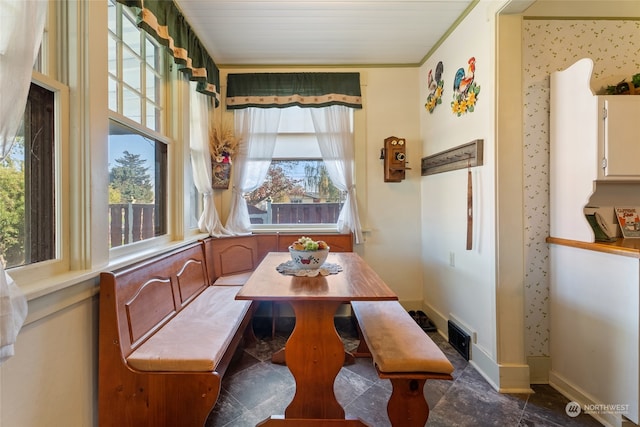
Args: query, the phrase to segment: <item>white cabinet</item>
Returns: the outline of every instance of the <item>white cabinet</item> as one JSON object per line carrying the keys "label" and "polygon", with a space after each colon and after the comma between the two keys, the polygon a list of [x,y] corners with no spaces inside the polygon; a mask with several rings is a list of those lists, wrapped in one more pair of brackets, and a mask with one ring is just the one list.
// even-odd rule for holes
{"label": "white cabinet", "polygon": [[599,179],[632,180],[640,180],[640,96],[598,96],[598,100],[600,120],[599,133],[599,158],[601,159]]}
{"label": "white cabinet", "polygon": [[599,164],[598,156],[598,103],[589,86],[593,65],[591,59],[582,59],[567,69],[552,74],[550,78],[550,235],[554,237],[589,242],[594,242],[593,232],[584,216],[584,210],[594,189],[594,181],[597,180]]}

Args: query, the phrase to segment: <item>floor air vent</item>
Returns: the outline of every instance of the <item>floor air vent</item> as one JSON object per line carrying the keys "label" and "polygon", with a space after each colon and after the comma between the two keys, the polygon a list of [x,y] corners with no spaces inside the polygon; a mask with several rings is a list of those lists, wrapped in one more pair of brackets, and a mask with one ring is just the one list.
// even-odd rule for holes
{"label": "floor air vent", "polygon": [[468,361],[470,357],[470,337],[467,333],[449,319],[448,324],[448,331],[449,343]]}

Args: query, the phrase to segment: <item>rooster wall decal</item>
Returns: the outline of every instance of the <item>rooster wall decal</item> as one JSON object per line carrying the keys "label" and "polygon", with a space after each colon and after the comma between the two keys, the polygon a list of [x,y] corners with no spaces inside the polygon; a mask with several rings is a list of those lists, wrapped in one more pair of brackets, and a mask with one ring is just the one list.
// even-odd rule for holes
{"label": "rooster wall decal", "polygon": [[468,69],[466,74],[464,68],[459,68],[456,73],[454,80],[453,89],[455,93],[460,94],[466,94],[474,80],[475,68],[475,64],[476,60],[475,57],[471,57],[468,62]]}
{"label": "rooster wall decal", "polygon": [[437,105],[441,104],[441,98],[443,90],[444,82],[442,79],[443,67],[442,60],[436,65],[435,74],[434,76],[433,70],[429,70],[428,74],[427,81],[429,93],[425,105],[425,107],[431,114]]}
{"label": "rooster wall decal", "polygon": [[459,68],[455,75],[453,86],[453,100],[451,103],[452,112],[458,116],[474,111],[480,90],[480,86],[475,81],[475,72],[476,58],[472,56],[468,61],[468,67],[466,73],[464,68]]}
{"label": "rooster wall decal", "polygon": [[437,88],[438,82],[440,82],[443,70],[443,64],[441,60],[437,65],[436,67],[435,74],[435,80],[433,74],[433,70],[429,70],[428,77],[428,87],[430,92],[434,92]]}
{"label": "rooster wall decal", "polygon": [[428,89],[430,93],[431,93],[435,91],[437,86],[434,80],[433,75],[433,70],[429,70],[428,75]]}

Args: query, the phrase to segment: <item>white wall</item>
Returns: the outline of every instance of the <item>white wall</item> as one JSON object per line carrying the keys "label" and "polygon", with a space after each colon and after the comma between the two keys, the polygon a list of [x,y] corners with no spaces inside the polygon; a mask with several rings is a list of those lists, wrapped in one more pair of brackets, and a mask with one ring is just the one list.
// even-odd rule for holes
{"label": "white wall", "polygon": [[91,297],[92,292],[86,290],[78,292],[78,288],[91,288],[90,284],[86,286],[78,285],[74,292],[65,291],[30,301],[29,306],[31,312],[17,339],[14,356],[0,367],[0,427],[34,427],[46,425],[55,426],[83,427],[97,425],[97,362],[98,310],[97,297]]}
{"label": "white wall", "polygon": [[[493,23],[487,20],[487,10],[481,2],[420,69],[421,120],[424,156],[430,155],[478,139],[484,140],[484,165],[472,168],[474,213],[473,248],[469,252],[465,248],[466,236],[467,170],[463,169],[423,177],[421,196],[423,230],[422,235],[425,303],[429,314],[433,314],[440,328],[446,330],[446,320],[453,315],[476,333],[478,341],[474,348],[484,352],[492,359],[496,360],[495,315],[495,179],[493,154],[495,145],[493,79]],[[475,110],[459,117],[453,113],[450,105],[453,98],[453,78],[459,67],[467,70],[469,57],[476,57],[475,82],[481,86]],[[423,106],[427,97],[427,74],[440,60],[444,66],[444,90],[441,104],[430,114]]]}
{"label": "white wall", "polygon": [[[408,308],[418,308],[422,297],[420,195],[420,160],[422,153],[419,131],[419,111],[414,107],[418,101],[418,68],[385,68],[365,70],[368,82],[366,98],[366,189],[367,193],[366,226],[369,230],[363,252],[364,257],[382,278],[398,295],[401,302]],[[384,139],[390,136],[405,138],[407,145],[406,151],[410,169],[406,171],[406,179],[399,183],[384,183],[383,161],[379,159]]]}

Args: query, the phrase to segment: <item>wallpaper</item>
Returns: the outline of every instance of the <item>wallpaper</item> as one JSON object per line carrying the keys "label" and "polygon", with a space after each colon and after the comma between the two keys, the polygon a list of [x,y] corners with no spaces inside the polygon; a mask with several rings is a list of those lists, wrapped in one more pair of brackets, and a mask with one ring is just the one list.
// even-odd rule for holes
{"label": "wallpaper", "polygon": [[597,91],[604,84],[617,84],[624,75],[629,82],[632,74],[640,73],[640,21],[592,20],[525,20],[523,26],[524,147],[525,282],[525,341],[526,354],[530,356],[549,356],[549,302],[548,249],[545,239],[549,234],[549,77],[552,72],[567,68],[581,58],[588,57],[594,60],[594,70],[592,78],[592,88]]}

